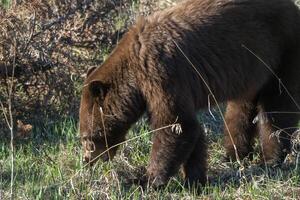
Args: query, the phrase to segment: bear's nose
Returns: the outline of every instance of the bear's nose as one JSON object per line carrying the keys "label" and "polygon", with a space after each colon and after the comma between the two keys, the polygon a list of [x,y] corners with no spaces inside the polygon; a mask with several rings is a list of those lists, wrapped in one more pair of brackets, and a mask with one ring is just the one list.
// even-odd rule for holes
{"label": "bear's nose", "polygon": [[91,165],[92,157],[91,152],[86,150],[84,153],[83,157],[83,161],[85,164],[90,163]]}
{"label": "bear's nose", "polygon": [[83,159],[84,164],[85,163],[89,163],[91,160],[90,156],[84,156]]}

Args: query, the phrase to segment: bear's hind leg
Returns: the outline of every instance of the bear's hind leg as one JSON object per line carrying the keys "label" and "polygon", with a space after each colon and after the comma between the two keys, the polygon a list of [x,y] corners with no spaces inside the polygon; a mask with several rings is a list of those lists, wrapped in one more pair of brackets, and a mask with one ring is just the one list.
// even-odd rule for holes
{"label": "bear's hind leg", "polygon": [[[225,122],[228,128],[228,130],[224,124],[224,147],[225,145],[227,159],[236,160],[236,152],[241,160],[242,159],[250,154],[253,150],[252,146],[254,141],[254,138],[257,134],[257,128],[253,121],[257,114],[256,103],[254,100],[253,102],[244,100],[237,100],[228,102],[226,110],[225,118]],[[237,147],[235,151],[234,145]]]}
{"label": "bear's hind leg", "polygon": [[295,48],[288,51],[283,57],[280,69],[262,90],[260,95],[258,104],[260,109],[259,114],[260,121],[259,122],[260,138],[263,157],[264,161],[271,164],[282,162],[291,149],[291,143],[290,139],[293,133],[299,128],[298,124],[300,117],[299,113],[300,111],[300,85],[299,81],[300,73],[300,49]]}
{"label": "bear's hind leg", "polygon": [[[259,122],[260,138],[263,160],[268,164],[275,164],[283,161],[286,156],[291,150],[291,143],[290,139],[292,135],[298,128],[297,126],[299,118],[292,109],[289,109],[289,105],[285,106],[281,105],[278,105],[278,99],[273,102],[274,103],[269,102],[262,106],[261,110],[259,114]],[[287,102],[281,101],[283,104],[288,103]]]}
{"label": "bear's hind leg", "polygon": [[263,96],[260,101],[259,122],[259,131],[261,146],[264,162],[270,164],[274,164],[282,162],[291,149],[291,136],[299,129],[298,125],[299,119],[299,111],[297,107],[288,94],[284,91],[281,92],[281,94],[271,95],[271,94]]}

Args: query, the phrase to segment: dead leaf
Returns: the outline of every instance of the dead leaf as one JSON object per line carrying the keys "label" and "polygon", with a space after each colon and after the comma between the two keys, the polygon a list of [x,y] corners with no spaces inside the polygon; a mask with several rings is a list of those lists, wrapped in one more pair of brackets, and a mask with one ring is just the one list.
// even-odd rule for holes
{"label": "dead leaf", "polygon": [[33,126],[29,124],[24,124],[21,120],[17,120],[17,133],[16,137],[19,138],[24,139],[29,137],[32,131]]}

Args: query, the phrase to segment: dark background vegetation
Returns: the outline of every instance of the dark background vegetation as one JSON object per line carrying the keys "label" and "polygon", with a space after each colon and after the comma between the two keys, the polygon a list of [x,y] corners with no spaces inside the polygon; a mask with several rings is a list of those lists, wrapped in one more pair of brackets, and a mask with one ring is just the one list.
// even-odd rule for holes
{"label": "dark background vegetation", "polygon": [[[154,3],[150,1],[144,3],[133,0],[35,0],[15,1],[3,0],[0,6],[0,100],[2,105],[1,109],[0,128],[5,132],[6,123],[3,115],[9,116],[9,100],[12,101],[12,112],[15,124],[18,119],[25,123],[35,124],[58,120],[67,116],[78,117],[78,109],[81,84],[87,69],[93,66],[99,66],[137,15],[149,14]],[[12,93],[9,92],[12,85]]]}

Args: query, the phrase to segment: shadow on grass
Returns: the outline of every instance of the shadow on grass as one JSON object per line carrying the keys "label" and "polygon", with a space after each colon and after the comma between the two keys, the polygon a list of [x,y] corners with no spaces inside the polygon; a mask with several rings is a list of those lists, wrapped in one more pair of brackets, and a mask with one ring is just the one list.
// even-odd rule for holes
{"label": "shadow on grass", "polygon": [[232,168],[220,170],[215,170],[210,172],[212,177],[209,180],[209,184],[212,186],[217,186],[223,188],[227,187],[230,183],[231,186],[236,188],[240,187],[241,183],[259,182],[262,183],[268,181],[287,181],[294,178],[297,183],[300,184],[300,166],[296,166],[295,162],[291,162],[289,163],[283,164],[280,166],[273,167],[254,164],[249,166],[245,169],[241,170],[236,168]]}

